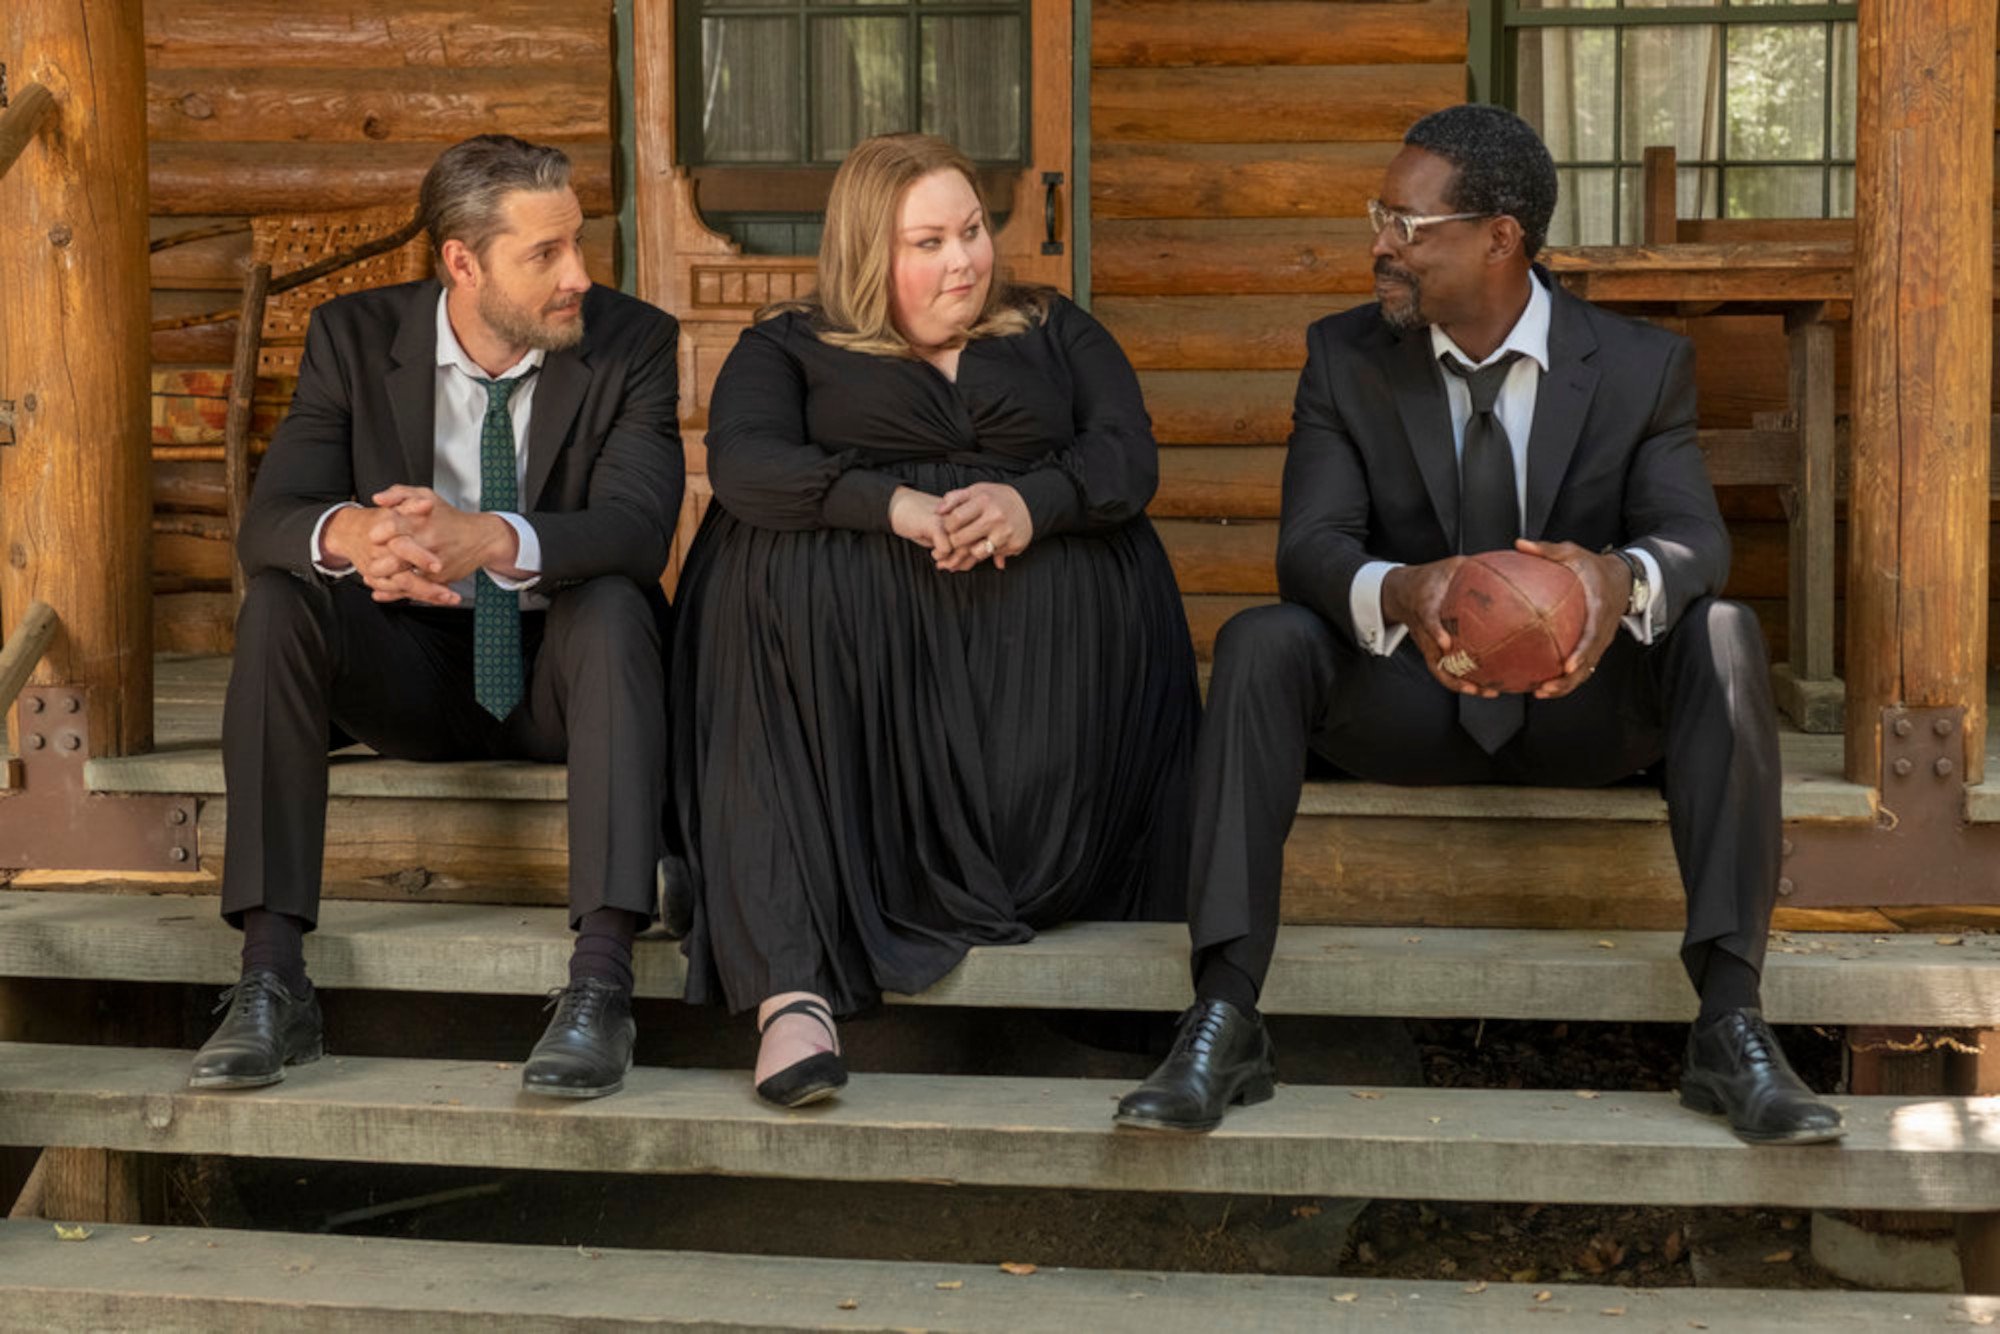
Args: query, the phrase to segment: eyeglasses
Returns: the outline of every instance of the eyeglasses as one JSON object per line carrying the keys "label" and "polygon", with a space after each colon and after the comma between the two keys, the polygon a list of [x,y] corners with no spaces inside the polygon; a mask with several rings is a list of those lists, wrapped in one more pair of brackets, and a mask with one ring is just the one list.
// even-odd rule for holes
{"label": "eyeglasses", "polygon": [[1452,221],[1481,219],[1492,215],[1478,212],[1464,212],[1439,215],[1411,215],[1392,210],[1375,198],[1367,201],[1367,213],[1371,227],[1376,234],[1393,224],[1397,238],[1405,245],[1415,244],[1422,228]]}

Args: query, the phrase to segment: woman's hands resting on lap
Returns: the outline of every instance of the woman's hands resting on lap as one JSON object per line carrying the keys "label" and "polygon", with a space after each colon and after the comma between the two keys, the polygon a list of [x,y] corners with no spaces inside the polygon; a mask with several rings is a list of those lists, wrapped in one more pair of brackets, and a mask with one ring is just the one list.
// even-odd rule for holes
{"label": "woman's hands resting on lap", "polygon": [[938,569],[963,573],[989,557],[997,568],[1004,569],[1006,560],[1023,552],[1032,540],[1032,521],[1017,489],[1001,483],[981,482],[937,497],[910,487],[898,487],[891,497],[889,515],[892,529],[899,537],[930,548]]}

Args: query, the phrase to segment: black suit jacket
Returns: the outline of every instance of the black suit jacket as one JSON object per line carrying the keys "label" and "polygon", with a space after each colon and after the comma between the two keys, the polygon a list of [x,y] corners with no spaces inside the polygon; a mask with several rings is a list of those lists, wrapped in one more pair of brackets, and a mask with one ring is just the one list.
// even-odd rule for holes
{"label": "black suit jacket", "polygon": [[[584,298],[585,337],[574,347],[546,355],[531,409],[521,510],[541,541],[543,591],[552,592],[597,575],[623,574],[649,588],[665,567],[684,488],[684,462],[679,440],[675,320],[646,302],[594,285]],[[435,453],[436,310],[441,287],[428,280],[345,295],[318,308],[311,321],[292,404],[261,468],[237,543],[247,575],[274,568],[317,579],[309,547],[313,528],[328,507],[400,484],[431,486]]]}
{"label": "black suit jacket", "polygon": [[[1729,569],[1730,545],[1698,447],[1692,347],[1679,335],[1599,309],[1551,284],[1550,365],[1539,386],[1529,445],[1524,537],[1576,543],[1596,552],[1612,545],[1645,547],[1659,563],[1666,589],[1663,634],[1696,597],[1719,592]],[[1311,326],[1283,479],[1278,574],[1281,597],[1313,609],[1355,642],[1348,594],[1356,572],[1371,559],[1423,564],[1455,554],[1458,519],[1458,467],[1443,374],[1426,328],[1398,334],[1372,304],[1324,318]]]}

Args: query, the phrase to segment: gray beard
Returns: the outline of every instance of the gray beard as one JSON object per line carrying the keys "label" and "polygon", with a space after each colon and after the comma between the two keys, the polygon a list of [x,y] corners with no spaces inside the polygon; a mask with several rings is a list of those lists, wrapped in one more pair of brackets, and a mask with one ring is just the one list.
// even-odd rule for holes
{"label": "gray beard", "polygon": [[584,322],[581,316],[567,324],[558,326],[545,323],[526,314],[518,307],[490,297],[482,291],[479,306],[480,316],[494,333],[513,345],[544,351],[560,351],[574,346],[581,341],[584,333]]}

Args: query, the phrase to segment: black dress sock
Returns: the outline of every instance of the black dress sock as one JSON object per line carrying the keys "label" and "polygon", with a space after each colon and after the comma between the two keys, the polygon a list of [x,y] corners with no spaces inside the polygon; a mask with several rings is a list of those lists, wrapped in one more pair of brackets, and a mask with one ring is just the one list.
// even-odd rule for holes
{"label": "black dress sock", "polygon": [[572,984],[588,979],[615,986],[629,995],[634,986],[633,942],[645,919],[640,914],[619,908],[603,907],[586,913],[580,920],[569,971]]}
{"label": "black dress sock", "polygon": [[1700,998],[1700,1023],[1709,1021],[1732,1009],[1761,1007],[1760,972],[1748,962],[1717,946],[1709,950],[1696,983]]}
{"label": "black dress sock", "polygon": [[1229,960],[1221,950],[1207,952],[1200,962],[1195,981],[1195,993],[1198,1001],[1220,1000],[1229,1003],[1246,1016],[1255,1017],[1259,992],[1258,984],[1248,972]]}
{"label": "black dress sock", "polygon": [[303,919],[269,909],[251,908],[242,913],[243,940],[241,962],[244,974],[256,968],[272,971],[295,997],[304,997],[311,989],[305,969],[302,946],[306,923]]}

